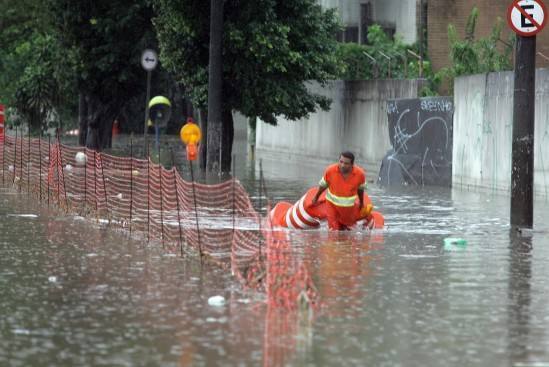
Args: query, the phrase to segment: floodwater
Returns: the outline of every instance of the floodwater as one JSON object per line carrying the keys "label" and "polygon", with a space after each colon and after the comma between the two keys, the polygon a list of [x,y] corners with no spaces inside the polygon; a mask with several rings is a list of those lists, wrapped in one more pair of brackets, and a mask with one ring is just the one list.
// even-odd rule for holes
{"label": "floodwater", "polygon": [[[369,192],[376,207],[386,215],[387,230],[330,235],[326,230],[288,233],[295,256],[306,262],[320,297],[320,306],[313,312],[285,312],[267,307],[264,295],[244,288],[226,269],[200,262],[195,256],[172,256],[161,249],[102,226],[95,221],[54,211],[27,198],[26,194],[3,188],[0,192],[0,366],[324,366],[549,366],[549,209],[546,201],[536,202],[535,231],[519,234],[509,233],[509,198],[492,193],[428,188],[381,189],[370,183]],[[269,197],[274,201],[294,201],[319,180],[323,167],[265,158],[262,163]],[[255,178],[260,172],[241,162],[236,172],[247,188],[256,205],[260,205]],[[443,246],[446,237],[460,237],[467,241],[466,245]],[[225,306],[210,306],[207,299],[218,294],[226,298]]]}

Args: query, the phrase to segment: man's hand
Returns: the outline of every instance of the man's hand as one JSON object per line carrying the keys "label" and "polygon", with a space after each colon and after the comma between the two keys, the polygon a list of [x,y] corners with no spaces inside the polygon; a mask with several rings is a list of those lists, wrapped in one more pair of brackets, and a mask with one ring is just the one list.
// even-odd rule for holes
{"label": "man's hand", "polygon": [[326,189],[326,187],[319,186],[317,192],[313,198],[311,202],[311,206],[315,206],[318,205],[318,200],[321,195]]}

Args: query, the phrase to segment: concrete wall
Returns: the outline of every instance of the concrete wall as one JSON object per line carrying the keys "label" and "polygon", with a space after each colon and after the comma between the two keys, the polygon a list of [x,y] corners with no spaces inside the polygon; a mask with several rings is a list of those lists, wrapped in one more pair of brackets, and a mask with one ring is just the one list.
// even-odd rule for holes
{"label": "concrete wall", "polygon": [[313,113],[307,118],[296,121],[289,121],[279,117],[278,126],[272,126],[262,122],[258,122],[256,142],[258,150],[279,154],[286,158],[334,161],[342,150],[351,150],[355,152],[358,163],[378,172],[380,163],[387,151],[391,148],[389,137],[386,100],[398,98],[415,98],[423,85],[423,80],[373,80],[371,81],[334,81],[326,89],[315,84],[309,87],[313,92],[328,96],[332,99],[331,110]]}
{"label": "concrete wall", "polygon": [[[453,186],[478,187],[506,191],[510,191],[511,171],[514,72],[501,72],[456,78],[454,89],[455,112],[454,119],[453,174]],[[535,134],[534,138],[535,190],[536,195],[549,195],[549,103],[549,69],[537,69],[536,81]]]}

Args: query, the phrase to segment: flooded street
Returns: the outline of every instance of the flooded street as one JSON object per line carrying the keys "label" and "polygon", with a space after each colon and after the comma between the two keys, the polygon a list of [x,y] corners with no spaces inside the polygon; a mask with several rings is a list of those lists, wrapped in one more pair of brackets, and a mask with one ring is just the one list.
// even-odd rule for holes
{"label": "flooded street", "polygon": [[[201,265],[196,255],[175,256],[124,233],[104,228],[94,221],[52,210],[10,189],[0,189],[0,366],[213,366],[217,365],[266,366],[288,365],[301,366],[549,366],[549,233],[547,201],[536,201],[534,232],[522,234],[509,233],[509,199],[503,195],[454,189],[424,188],[382,189],[371,183],[368,191],[377,210],[385,214],[387,227],[384,231],[330,234],[325,230],[303,232],[295,231],[285,233],[295,255],[307,265],[321,299],[319,307],[313,314],[285,312],[267,307],[264,294],[245,289],[226,269],[210,264]],[[266,158],[262,162],[269,198],[294,202],[321,177],[323,166]],[[260,199],[257,194],[258,161],[254,170],[243,161],[237,163],[237,173],[258,208]],[[207,299],[220,294],[226,299],[225,306],[210,306]],[[446,237],[464,238],[466,245],[443,244]]]}

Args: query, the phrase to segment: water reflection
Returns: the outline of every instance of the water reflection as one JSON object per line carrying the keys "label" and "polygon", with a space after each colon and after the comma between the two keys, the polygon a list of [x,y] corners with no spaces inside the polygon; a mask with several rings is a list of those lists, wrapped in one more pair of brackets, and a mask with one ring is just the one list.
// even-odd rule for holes
{"label": "water reflection", "polygon": [[529,348],[530,344],[530,335],[531,291],[532,269],[532,242],[531,233],[522,233],[513,228],[510,232],[509,275],[508,300],[508,317],[509,333],[508,337],[510,358],[510,362],[520,364],[530,361],[530,356]]}
{"label": "water reflection", "polygon": [[[374,186],[369,189],[378,208],[386,214],[388,229],[381,232],[332,234],[325,231],[285,232],[293,259],[306,265],[320,298],[320,307],[313,313],[304,310],[284,311],[270,305],[266,294],[243,287],[226,269],[206,264],[201,268],[198,258],[173,256],[157,245],[103,228],[95,222],[40,208],[7,191],[0,193],[0,330],[0,365],[152,365],[175,366],[262,365],[487,366],[515,365],[525,366],[548,361],[549,256],[547,222],[549,211],[543,204],[536,206],[537,230],[530,237],[508,232],[509,199],[492,194],[427,188],[384,191]],[[268,190],[273,200],[294,201],[317,180],[322,168],[307,169],[284,162],[264,163]],[[241,176],[258,208],[256,172],[240,165]],[[444,248],[443,239],[449,236],[463,238],[467,245],[451,251]],[[208,306],[208,297],[222,294],[228,302],[224,307]],[[12,215],[38,213],[37,219]]]}

